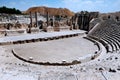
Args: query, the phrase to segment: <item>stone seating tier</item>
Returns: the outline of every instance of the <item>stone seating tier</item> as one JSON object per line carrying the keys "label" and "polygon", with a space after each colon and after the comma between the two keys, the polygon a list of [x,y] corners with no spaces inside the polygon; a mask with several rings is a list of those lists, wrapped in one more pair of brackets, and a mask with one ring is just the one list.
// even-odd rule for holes
{"label": "stone seating tier", "polygon": [[100,23],[88,33],[88,37],[90,37],[97,40],[103,44],[109,53],[109,50],[111,52],[116,51],[120,49],[120,25],[118,25],[116,21],[112,20],[107,20],[103,21]]}

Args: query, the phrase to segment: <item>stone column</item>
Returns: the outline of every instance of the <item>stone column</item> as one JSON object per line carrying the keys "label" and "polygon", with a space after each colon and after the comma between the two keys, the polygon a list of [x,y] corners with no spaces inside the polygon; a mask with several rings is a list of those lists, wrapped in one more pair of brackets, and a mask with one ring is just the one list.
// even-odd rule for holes
{"label": "stone column", "polygon": [[87,22],[86,23],[88,31],[89,29],[89,24],[88,20],[89,18],[87,14]]}
{"label": "stone column", "polygon": [[82,16],[83,15],[79,14],[77,23],[78,25],[78,29],[81,29],[82,23]]}
{"label": "stone column", "polygon": [[76,17],[75,24],[76,29],[78,29],[78,17]]}
{"label": "stone column", "polygon": [[73,30],[73,16],[70,20],[70,30]]}
{"label": "stone column", "polygon": [[30,24],[29,28],[28,33],[31,33],[32,23],[32,13],[30,11]]}
{"label": "stone column", "polygon": [[81,29],[83,29],[83,24],[84,18],[82,17],[84,17],[82,13],[81,17],[82,15],[81,20],[82,18],[81,23]]}
{"label": "stone column", "polygon": [[74,20],[73,17],[71,17],[71,21],[72,25]]}
{"label": "stone column", "polygon": [[52,23],[53,21],[53,26],[55,26],[54,21],[55,23],[55,20],[54,15],[52,21],[53,19]]}
{"label": "stone column", "polygon": [[37,16],[37,12],[35,12],[35,17],[36,27],[38,27],[38,21],[36,20],[38,20]]}
{"label": "stone column", "polygon": [[49,25],[49,13],[47,11],[47,28]]}
{"label": "stone column", "polygon": [[85,31],[86,27],[85,25],[86,21],[86,14],[85,13],[83,18],[84,18],[83,24],[83,28]]}
{"label": "stone column", "polygon": [[32,27],[32,13],[30,11],[30,27]]}

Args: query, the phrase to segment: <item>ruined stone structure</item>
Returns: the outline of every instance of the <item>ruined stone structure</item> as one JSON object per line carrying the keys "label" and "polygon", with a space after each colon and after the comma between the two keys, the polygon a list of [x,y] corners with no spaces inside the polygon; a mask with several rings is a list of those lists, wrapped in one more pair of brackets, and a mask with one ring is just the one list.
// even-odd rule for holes
{"label": "ruined stone structure", "polygon": [[97,18],[99,14],[98,12],[93,12],[81,11],[80,13],[76,13],[74,17],[73,28],[74,29],[76,29],[76,27],[79,29],[83,30],[87,30],[88,32],[89,28],[89,23],[93,18]]}
{"label": "ruined stone structure", "polygon": [[116,22],[118,26],[119,24],[120,26],[120,12],[116,12],[114,13],[100,13],[98,18],[94,18],[90,21],[89,26],[89,31],[93,28],[94,28],[99,24],[102,22],[106,21],[107,20],[111,20]]}
{"label": "ruined stone structure", "polygon": [[111,19],[116,21],[120,21],[120,12],[115,12],[113,13],[101,13],[99,16],[100,18],[104,20]]}

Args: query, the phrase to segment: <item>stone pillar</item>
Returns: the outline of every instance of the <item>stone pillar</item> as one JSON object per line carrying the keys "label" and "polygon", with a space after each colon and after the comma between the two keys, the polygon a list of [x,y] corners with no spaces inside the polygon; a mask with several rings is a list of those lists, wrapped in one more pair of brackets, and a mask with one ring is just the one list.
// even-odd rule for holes
{"label": "stone pillar", "polygon": [[81,29],[83,29],[83,24],[84,18],[82,17],[84,17],[82,13],[81,17],[82,15],[81,20],[82,18],[81,23]]}
{"label": "stone pillar", "polygon": [[71,17],[71,21],[72,25],[74,20],[73,17]]}
{"label": "stone pillar", "polygon": [[36,27],[38,27],[38,21],[36,20],[38,20],[37,16],[37,12],[35,12],[35,17]]}
{"label": "stone pillar", "polygon": [[28,33],[31,33],[32,23],[32,13],[30,11],[30,26],[28,27],[29,29],[28,28]]}
{"label": "stone pillar", "polygon": [[79,14],[77,22],[78,25],[78,29],[81,29],[82,21],[82,16],[83,15]]}
{"label": "stone pillar", "polygon": [[87,30],[89,30],[89,24],[88,20],[88,16],[87,14],[86,26],[87,26]]}
{"label": "stone pillar", "polygon": [[47,11],[47,26],[49,26],[49,13]]}
{"label": "stone pillar", "polygon": [[70,21],[70,28],[71,26],[70,30],[73,30],[73,23],[74,22]]}
{"label": "stone pillar", "polygon": [[54,21],[55,23],[55,20],[54,15],[52,21],[53,19],[52,23],[53,21],[53,26],[55,26]]}
{"label": "stone pillar", "polygon": [[78,17],[76,17],[75,24],[76,29],[78,29]]}
{"label": "stone pillar", "polygon": [[30,11],[30,27],[32,27],[32,13]]}
{"label": "stone pillar", "polygon": [[83,25],[83,29],[86,30],[86,25],[85,27],[86,19],[86,14],[84,14],[83,20],[84,18]]}

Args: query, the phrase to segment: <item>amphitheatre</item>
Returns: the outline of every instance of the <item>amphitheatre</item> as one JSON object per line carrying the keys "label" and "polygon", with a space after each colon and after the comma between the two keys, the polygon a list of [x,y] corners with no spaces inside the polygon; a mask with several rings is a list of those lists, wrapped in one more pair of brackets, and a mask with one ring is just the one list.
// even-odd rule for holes
{"label": "amphitheatre", "polygon": [[0,14],[0,78],[3,80],[119,80],[120,78],[120,23],[120,12],[109,13],[91,12],[83,11],[76,13],[74,13],[69,10],[65,8],[59,8],[39,7],[32,7],[25,11],[23,15],[18,15]]}

